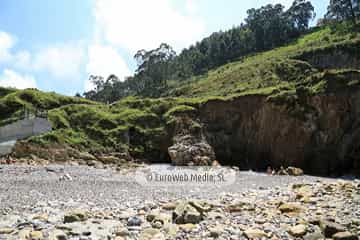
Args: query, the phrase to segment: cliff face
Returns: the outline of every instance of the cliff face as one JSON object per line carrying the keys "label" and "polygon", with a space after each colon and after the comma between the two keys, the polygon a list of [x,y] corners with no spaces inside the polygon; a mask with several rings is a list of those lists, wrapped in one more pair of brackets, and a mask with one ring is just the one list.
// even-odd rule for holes
{"label": "cliff face", "polygon": [[264,169],[268,166],[276,167],[285,166],[295,166],[303,168],[309,173],[326,174],[350,171],[359,164],[360,158],[360,91],[356,91],[352,93],[345,93],[334,95],[324,95],[305,97],[299,105],[295,107],[270,101],[264,96],[252,96],[240,97],[231,101],[209,101],[199,109],[199,118],[203,125],[203,133],[207,141],[214,149],[217,158],[220,162],[236,164],[245,169]]}

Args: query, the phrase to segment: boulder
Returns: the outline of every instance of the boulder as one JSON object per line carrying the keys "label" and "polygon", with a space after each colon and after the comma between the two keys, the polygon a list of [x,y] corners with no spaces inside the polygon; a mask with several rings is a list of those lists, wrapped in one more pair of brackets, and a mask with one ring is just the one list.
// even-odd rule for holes
{"label": "boulder", "polygon": [[176,143],[172,146],[168,148],[168,152],[172,162],[172,164],[182,166],[187,165],[206,166],[210,166],[215,159],[215,154],[213,149],[204,139],[198,140],[196,138],[189,135],[188,135],[177,138]]}
{"label": "boulder", "polygon": [[183,202],[178,204],[176,208],[173,212],[172,218],[174,223],[179,224],[196,224],[203,220],[204,215],[208,208],[201,204],[196,202],[188,201],[190,202]]}

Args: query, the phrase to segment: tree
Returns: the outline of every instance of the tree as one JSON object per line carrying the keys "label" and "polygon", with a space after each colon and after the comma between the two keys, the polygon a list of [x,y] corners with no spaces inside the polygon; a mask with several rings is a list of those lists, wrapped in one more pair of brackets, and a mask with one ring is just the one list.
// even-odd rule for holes
{"label": "tree", "polygon": [[167,83],[166,81],[168,80],[173,72],[172,65],[176,55],[176,53],[171,46],[165,43],[163,43],[156,49],[148,51],[144,50],[140,50],[136,53],[134,57],[138,64],[138,67],[135,75],[134,80],[143,82],[143,88],[145,96],[154,96],[158,95],[161,88],[166,87]]}
{"label": "tree", "polygon": [[327,13],[326,13],[325,17],[329,19],[335,19],[339,21],[350,19],[355,23],[356,23],[356,19],[360,14],[360,5],[359,0],[330,0],[330,4],[329,4]]}
{"label": "tree", "polygon": [[295,0],[292,5],[287,12],[291,22],[294,24],[294,28],[296,28],[299,32],[303,32],[308,29],[310,20],[314,19],[316,15],[314,11],[314,8],[310,1],[302,0]]}
{"label": "tree", "polygon": [[147,97],[157,97],[167,90],[169,80],[174,81],[181,81],[199,75],[204,74],[209,70],[235,60],[240,59],[247,55],[281,46],[290,41],[308,29],[310,20],[315,17],[314,8],[309,0],[295,0],[290,8],[284,12],[284,6],[280,4],[273,5],[271,4],[255,9],[248,10],[248,15],[244,23],[229,30],[216,32],[185,49],[184,48],[178,56],[169,44],[163,43],[157,48],[152,50],[139,50],[134,57],[137,63],[137,68],[134,75],[126,78],[122,82],[114,75],[109,76],[106,80],[102,77],[98,76],[90,76],[90,81],[94,84],[95,90],[83,94],[88,98],[99,101],[111,102],[130,95],[139,95]]}
{"label": "tree", "polygon": [[255,41],[256,50],[259,51],[269,49],[280,45],[285,42],[289,39],[290,27],[289,20],[283,12],[284,6],[280,4],[273,5],[269,4],[258,9],[251,9],[247,11],[248,16],[245,20],[249,29],[253,32]]}

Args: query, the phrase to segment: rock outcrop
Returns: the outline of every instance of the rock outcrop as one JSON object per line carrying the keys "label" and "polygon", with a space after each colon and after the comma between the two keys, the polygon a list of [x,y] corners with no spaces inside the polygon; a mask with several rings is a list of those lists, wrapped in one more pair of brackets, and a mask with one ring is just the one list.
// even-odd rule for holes
{"label": "rock outcrop", "polygon": [[168,152],[172,162],[172,164],[177,165],[200,165],[198,166],[210,165],[215,159],[215,154],[212,147],[204,140],[199,141],[190,135],[185,135],[187,136],[182,136],[177,139],[175,144],[169,148]]}
{"label": "rock outcrop", "polygon": [[292,166],[304,169],[306,173],[327,174],[351,170],[359,166],[360,158],[360,90],[349,93],[332,94],[306,97],[294,106],[287,103],[277,103],[269,100],[263,96],[250,96],[240,97],[231,101],[214,100],[208,102],[201,107],[199,116],[203,125],[203,132],[209,144],[214,148],[217,159],[224,163],[236,164],[245,169],[266,169],[267,165],[276,168]]}

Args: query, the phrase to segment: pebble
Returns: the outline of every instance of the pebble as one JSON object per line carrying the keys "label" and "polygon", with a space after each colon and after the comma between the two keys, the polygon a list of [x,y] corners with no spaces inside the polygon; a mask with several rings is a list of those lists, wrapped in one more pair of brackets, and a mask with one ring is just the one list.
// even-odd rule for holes
{"label": "pebble", "polygon": [[[170,239],[218,239],[222,240],[253,239],[269,239],[273,240],[301,238],[305,240],[312,240],[330,238],[337,240],[355,240],[360,231],[359,211],[358,204],[352,200],[360,190],[360,186],[350,181],[339,183],[335,180],[328,181],[309,181],[305,183],[299,182],[295,186],[283,184],[273,188],[261,188],[255,187],[247,191],[217,193],[216,198],[197,197],[195,190],[193,199],[169,198],[163,195],[161,191],[154,191],[154,198],[146,202],[140,201],[137,197],[130,194],[128,200],[120,202],[113,199],[104,198],[104,202],[111,202],[111,204],[101,204],[97,201],[84,203],[82,197],[73,197],[75,199],[51,201],[42,198],[37,205],[26,204],[21,208],[7,208],[6,214],[0,214],[0,240],[4,235],[6,239],[27,240],[32,239],[67,240],[114,239],[118,240],[149,239],[159,240]],[[79,178],[75,176],[73,182],[62,182],[58,184],[71,184]],[[54,177],[57,173],[50,172]],[[36,190],[31,194],[38,194]]]}
{"label": "pebble", "polygon": [[356,235],[346,231],[344,232],[339,232],[333,235],[332,238],[335,240],[358,240],[358,237]]}
{"label": "pebble", "polygon": [[267,238],[267,234],[263,231],[259,229],[250,228],[244,231],[245,236],[249,239],[256,239]]}
{"label": "pebble", "polygon": [[129,227],[136,226],[140,226],[142,224],[142,220],[140,218],[136,217],[130,217],[127,222],[127,226],[131,226]]}
{"label": "pebble", "polygon": [[294,226],[290,228],[289,232],[292,236],[297,237],[301,237],[306,234],[307,230],[307,226],[303,224],[299,224],[299,225]]}

